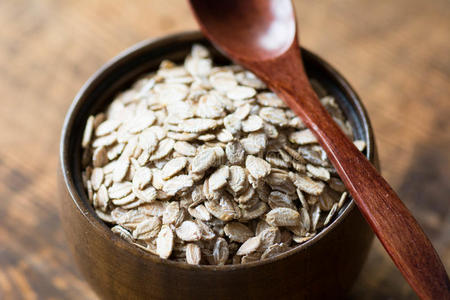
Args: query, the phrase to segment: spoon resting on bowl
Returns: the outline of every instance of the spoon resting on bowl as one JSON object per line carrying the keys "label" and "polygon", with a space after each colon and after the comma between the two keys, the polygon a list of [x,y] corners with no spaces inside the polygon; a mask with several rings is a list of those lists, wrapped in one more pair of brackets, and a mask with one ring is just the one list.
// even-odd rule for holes
{"label": "spoon resting on bowl", "polygon": [[393,190],[366,158],[353,144],[339,128],[320,103],[309,82],[303,67],[297,35],[294,9],[290,0],[232,0],[222,1],[200,0],[190,0],[192,10],[204,34],[210,40],[229,57],[254,73],[285,101],[288,106],[300,117],[315,135],[365,218],[405,278],[420,298],[427,299],[450,299],[449,279],[437,253],[417,222]]}

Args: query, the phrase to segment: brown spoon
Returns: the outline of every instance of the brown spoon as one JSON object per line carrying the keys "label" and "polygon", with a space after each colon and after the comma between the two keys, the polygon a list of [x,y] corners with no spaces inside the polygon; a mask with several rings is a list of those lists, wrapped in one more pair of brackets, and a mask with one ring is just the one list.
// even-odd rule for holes
{"label": "brown spoon", "polygon": [[312,130],[353,197],[360,210],[397,266],[418,296],[424,299],[450,299],[450,286],[448,276],[434,248],[416,221],[393,190],[372,165],[358,150],[339,128],[320,103],[309,82],[303,68],[297,36],[295,14],[290,0],[190,0],[191,7],[204,34],[220,49],[232,59],[253,72],[281,97],[296,114],[302,118],[308,127]]}

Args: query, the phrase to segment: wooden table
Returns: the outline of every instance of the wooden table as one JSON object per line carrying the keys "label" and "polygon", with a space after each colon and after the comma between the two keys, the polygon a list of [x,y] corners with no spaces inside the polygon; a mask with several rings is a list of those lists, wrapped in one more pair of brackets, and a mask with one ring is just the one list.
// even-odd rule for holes
{"label": "wooden table", "polygon": [[[167,0],[152,1],[100,0],[59,1],[55,0],[2,0],[0,4],[0,234],[0,299],[92,299],[96,297],[78,272],[66,246],[58,217],[58,194],[56,189],[59,137],[64,115],[76,92],[87,78],[105,62],[127,47],[146,38],[196,28],[185,1]],[[305,1],[295,3],[301,27],[302,44],[324,57],[347,77],[362,97],[371,117],[378,144],[383,173],[418,219],[438,250],[446,267],[450,269],[450,107],[449,103],[450,51],[449,35],[450,21],[450,3],[446,0],[381,0]],[[349,299],[415,299],[414,295],[379,244],[375,242],[368,261],[350,295]]]}

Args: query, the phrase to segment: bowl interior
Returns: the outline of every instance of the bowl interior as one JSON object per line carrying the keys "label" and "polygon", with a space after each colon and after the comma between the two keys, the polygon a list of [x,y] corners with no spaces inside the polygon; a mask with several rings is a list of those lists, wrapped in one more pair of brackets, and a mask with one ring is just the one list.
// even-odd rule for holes
{"label": "bowl interior", "polygon": [[[88,117],[103,110],[112,100],[117,93],[126,89],[142,75],[156,70],[163,59],[167,59],[179,63],[183,61],[194,43],[199,43],[209,48],[216,64],[226,64],[230,62],[219,52],[198,32],[188,32],[174,35],[159,39],[144,41],[128,49],[106,64],[87,81],[76,96],[66,116],[61,139],[60,153],[62,172],[67,187],[76,205],[84,216],[97,228],[104,228],[105,234],[113,236],[106,224],[97,217],[87,198],[83,185],[81,175],[81,141],[84,128]],[[327,63],[307,50],[302,49],[302,55],[306,71],[309,77],[319,82],[327,94],[334,96],[352,126],[356,138],[366,141],[367,146],[365,152],[369,160],[374,162],[374,143],[370,123],[366,113],[358,97],[346,81]],[[291,254],[304,248],[318,240],[341,221],[354,206],[352,199],[340,212],[335,220],[310,240],[274,258],[250,264],[266,263]],[[143,251],[125,241],[121,241],[137,251]],[[161,261],[161,260],[148,253],[152,260]],[[183,264],[178,262],[174,264]]]}

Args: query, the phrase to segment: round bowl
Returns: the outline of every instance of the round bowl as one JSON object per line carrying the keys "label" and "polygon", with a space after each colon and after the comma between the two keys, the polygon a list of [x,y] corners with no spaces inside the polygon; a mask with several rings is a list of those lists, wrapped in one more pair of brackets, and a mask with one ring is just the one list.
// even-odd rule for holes
{"label": "round bowl", "polygon": [[[99,112],[111,101],[115,94],[127,88],[142,74],[157,69],[160,62],[165,58],[179,63],[189,52],[193,43],[200,43],[210,48],[216,64],[229,63],[199,32],[187,32],[141,42],[122,53],[104,66],[89,79],[76,96],[67,114],[63,127],[60,148],[60,165],[61,221],[74,258],[86,280],[99,296],[106,299],[288,299],[319,299],[340,298],[351,288],[365,260],[374,235],[351,200],[331,224],[309,241],[276,257],[258,262],[240,265],[211,266],[203,265],[192,265],[161,259],[144,251],[113,234],[108,226],[97,217],[88,200],[81,180],[81,140],[84,126],[89,115]],[[369,160],[377,166],[376,150],[373,134],[367,114],[359,98],[344,78],[322,59],[303,48],[302,54],[308,76],[318,81],[327,92],[334,96],[352,125],[357,138],[365,140],[367,144],[365,152]]]}

